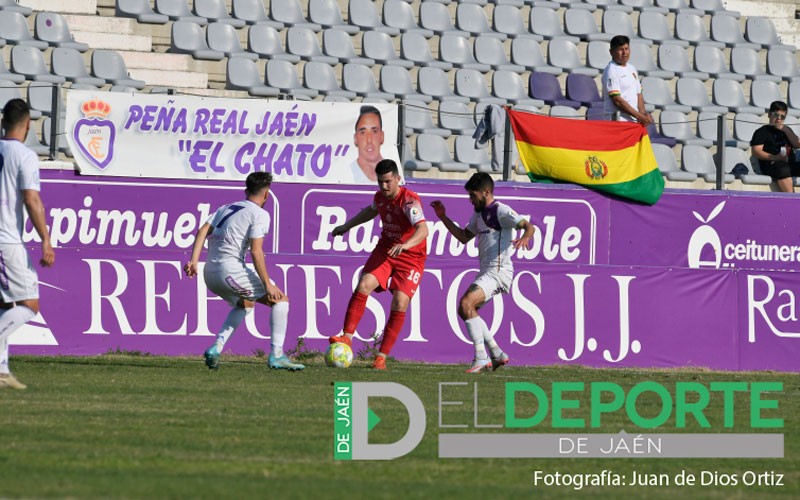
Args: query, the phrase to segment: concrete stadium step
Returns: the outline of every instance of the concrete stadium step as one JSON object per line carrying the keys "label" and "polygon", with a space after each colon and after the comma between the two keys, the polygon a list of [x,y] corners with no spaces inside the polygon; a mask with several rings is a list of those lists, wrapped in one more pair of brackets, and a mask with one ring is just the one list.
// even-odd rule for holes
{"label": "concrete stadium step", "polygon": [[[19,5],[31,8],[35,11],[41,11],[56,12],[62,14],[82,14],[93,15],[97,12],[98,0],[19,0]],[[110,1],[113,5],[115,0],[105,0],[106,2]]]}
{"label": "concrete stadium step", "polygon": [[66,15],[65,18],[69,26],[74,39],[87,44],[94,49],[129,50],[148,52],[152,51],[152,36],[148,33],[143,33],[132,19],[93,16],[73,15]]}
{"label": "concrete stadium step", "polygon": [[155,86],[197,88],[206,88],[208,84],[208,72],[198,65],[189,55],[132,51],[119,51],[132,78],[144,80],[148,85]]}

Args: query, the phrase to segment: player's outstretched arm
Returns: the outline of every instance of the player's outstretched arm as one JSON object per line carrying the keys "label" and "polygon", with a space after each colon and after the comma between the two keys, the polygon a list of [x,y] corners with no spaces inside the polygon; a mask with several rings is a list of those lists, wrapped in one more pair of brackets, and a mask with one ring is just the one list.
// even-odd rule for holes
{"label": "player's outstretched arm", "polygon": [[269,299],[274,302],[283,298],[284,294],[278,287],[271,283],[265,261],[265,255],[263,249],[263,243],[264,237],[260,238],[254,238],[250,240],[251,256],[256,272],[264,284]]}
{"label": "player's outstretched arm", "polygon": [[334,237],[342,235],[354,227],[373,219],[378,215],[378,211],[371,206],[367,206],[356,215],[345,223],[333,229],[332,234]]}
{"label": "player's outstretched arm", "polygon": [[434,200],[431,204],[438,218],[443,222],[450,233],[459,241],[464,244],[470,241],[474,236],[472,233],[456,225],[446,214],[446,208],[442,202],[438,200]]}
{"label": "player's outstretched arm", "polygon": [[33,225],[41,240],[42,256],[40,260],[41,265],[47,267],[51,266],[54,262],[55,256],[51,243],[49,232],[47,228],[45,216],[45,208],[38,191],[28,189],[23,191],[23,201]]}
{"label": "player's outstretched arm", "polygon": [[523,219],[517,224],[516,229],[523,229],[524,231],[522,235],[519,239],[513,240],[512,243],[517,250],[522,247],[526,248],[530,248],[530,242],[533,235],[535,231],[535,226],[530,223],[530,221]]}
{"label": "player's outstretched arm", "polygon": [[184,267],[184,271],[189,278],[192,278],[197,275],[197,265],[199,261],[203,246],[208,235],[213,227],[208,223],[204,223],[199,229],[195,236],[195,238],[192,249],[192,255],[190,260]]}

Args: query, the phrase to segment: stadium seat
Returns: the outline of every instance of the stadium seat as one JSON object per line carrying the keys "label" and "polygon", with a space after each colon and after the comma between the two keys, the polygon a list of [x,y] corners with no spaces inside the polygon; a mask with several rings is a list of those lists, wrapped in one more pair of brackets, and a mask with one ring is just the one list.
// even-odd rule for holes
{"label": "stadium seat", "polygon": [[[699,137],[710,140],[717,144],[718,142],[719,118],[723,114],[715,112],[699,112],[697,118],[697,124],[696,128]],[[745,143],[740,143],[734,140],[727,120],[723,120],[723,139],[726,145],[744,148],[749,147],[749,140]]]}
{"label": "stadium seat", "polygon": [[253,60],[257,60],[260,56],[256,53],[245,51],[241,45],[238,32],[234,26],[228,23],[216,22],[212,22],[207,26],[206,31],[207,43],[210,50],[224,53],[225,57],[242,57]]}
{"label": "stadium seat", "polygon": [[356,98],[357,94],[351,91],[343,90],[338,83],[332,66],[325,63],[312,61],[305,64],[303,68],[303,73],[304,87],[315,90],[321,94],[327,96],[338,96],[352,100]]}
{"label": "stadium seat", "polygon": [[168,16],[171,21],[183,21],[198,24],[205,26],[209,21],[205,18],[199,17],[193,14],[190,10],[187,0],[155,0],[155,11],[160,14]]}
{"label": "stadium seat", "polygon": [[432,30],[424,29],[420,27],[417,23],[414,12],[410,4],[402,0],[385,0],[383,4],[383,22],[386,26],[398,29],[402,33],[406,33],[410,32],[419,34],[427,38],[431,38],[434,34]]}
{"label": "stadium seat", "polygon": [[565,38],[576,44],[581,40],[577,37],[568,35],[563,31],[563,21],[556,11],[549,8],[535,6],[531,8],[529,16],[529,28],[532,33],[551,41],[558,38]]}
{"label": "stadium seat", "polygon": [[721,49],[725,48],[725,44],[717,41],[711,40],[707,32],[702,16],[685,12],[676,14],[674,30],[676,38],[686,41],[695,46],[700,45],[709,45],[717,47]]}
{"label": "stadium seat", "polygon": [[646,127],[646,130],[650,139],[651,143],[656,144],[662,144],[666,145],[671,148],[676,146],[678,142],[675,138],[666,136],[660,133],[655,123],[652,123]]}
{"label": "stadium seat", "polygon": [[29,80],[56,83],[62,83],[66,82],[66,78],[62,76],[51,74],[47,69],[42,52],[37,48],[30,46],[17,45],[12,47],[10,60],[11,64],[11,71],[18,74],[23,75]]}
{"label": "stadium seat", "polygon": [[599,106],[593,106],[586,109],[585,119],[588,120],[600,121],[605,120],[610,120],[614,117],[610,115],[607,116],[605,111],[604,106],[597,105]]}
{"label": "stadium seat", "polygon": [[493,31],[485,12],[482,7],[476,4],[462,3],[457,4],[455,20],[457,29],[468,33],[474,37],[481,35],[495,37],[505,41],[507,35]]}
{"label": "stadium seat", "polygon": [[726,107],[712,104],[709,98],[707,90],[703,81],[695,78],[679,78],[676,83],[676,102],[680,104],[689,106],[694,110],[700,112],[705,112],[724,113],[728,111]]}
{"label": "stadium seat", "polygon": [[597,69],[602,72],[611,60],[610,53],[610,46],[609,42],[599,41],[592,41],[587,45],[586,58],[586,62],[587,66]]}
{"label": "stadium seat", "polygon": [[752,43],[758,44],[763,48],[768,50],[777,47],[781,47],[789,49],[796,49],[791,45],[786,45],[782,43],[776,31],[773,23],[769,18],[760,16],[749,16],[746,21],[745,28],[745,39]]}
{"label": "stadium seat", "polygon": [[184,21],[177,21],[173,23],[171,30],[171,43],[170,52],[188,54],[192,55],[193,58],[207,60],[222,60],[225,56],[223,52],[211,50],[206,40],[203,26],[192,22]]}
{"label": "stadium seat", "polygon": [[4,10],[12,12],[17,12],[21,14],[26,17],[30,16],[32,12],[32,8],[23,5],[19,5],[18,0],[0,0],[0,10]]}
{"label": "stadium seat", "polygon": [[280,95],[280,90],[276,88],[264,85],[263,80],[259,74],[259,70],[255,61],[249,59],[236,57],[238,58],[228,58],[226,68],[226,89],[247,91],[249,95],[263,97],[276,97]]}
{"label": "stadium seat", "polygon": [[[414,61],[398,56],[391,36],[386,33],[379,31],[368,31],[363,34],[361,46],[363,56],[372,59],[384,65],[400,66],[409,69],[415,66]],[[416,33],[412,33],[402,36],[409,40],[414,37],[419,37],[423,41],[414,48],[422,47],[427,50],[427,39]],[[433,57],[428,53],[431,63],[433,63]],[[415,55],[422,57],[421,53]],[[438,67],[447,67],[439,65]]]}
{"label": "stadium seat", "polygon": [[[409,32],[402,35],[400,41],[400,52],[402,60],[411,63],[405,67],[410,68],[416,66],[426,66],[449,70],[454,66],[448,62],[438,60],[434,58],[431,52],[428,40],[422,34],[415,32]],[[383,42],[383,51],[387,53],[395,54],[393,44],[389,36],[384,34],[386,38]],[[361,43],[366,52],[368,44]],[[364,34],[366,39],[370,31]],[[376,47],[369,50],[378,50]]]}
{"label": "stadium seat", "polygon": [[458,36],[450,35],[442,35],[439,41],[439,58],[442,60],[451,64],[457,68],[472,69],[484,72],[490,71],[491,67],[486,64],[477,63],[473,54],[473,48],[470,39]]}
{"label": "stadium seat", "polygon": [[437,127],[433,122],[431,110],[427,106],[427,104],[421,101],[405,101],[405,109],[404,113],[405,119],[405,134],[408,136],[414,133],[439,135],[446,138],[452,136],[452,131]]}
{"label": "stadium seat", "polygon": [[452,92],[448,75],[441,69],[429,67],[423,67],[419,69],[417,77],[418,81],[419,92],[441,100],[454,100],[462,102],[469,102],[469,98],[456,95]]}
{"label": "stadium seat", "polygon": [[84,52],[90,47],[87,44],[74,41],[68,25],[64,17],[59,14],[51,12],[41,12],[36,15],[34,27],[34,37],[39,40],[47,42],[48,45],[54,47],[69,48]]}
{"label": "stadium seat", "polygon": [[445,139],[441,136],[426,134],[421,134],[417,136],[416,145],[416,150],[417,158],[423,162],[427,162],[444,172],[467,172],[469,169],[469,165],[454,161],[450,154],[449,148]]}
{"label": "stadium seat", "polygon": [[579,73],[591,76],[595,76],[599,74],[599,70],[585,66],[581,60],[578,53],[577,46],[568,39],[558,38],[550,41],[548,45],[548,63],[552,66],[558,65],[569,73]]}
{"label": "stadium seat", "polygon": [[562,67],[551,66],[547,63],[542,55],[539,44],[535,39],[519,37],[512,40],[511,47],[511,62],[524,67],[529,71],[534,71],[558,75],[562,73]]}
{"label": "stadium seat", "polygon": [[779,76],[784,80],[790,82],[800,79],[800,72],[798,68],[795,49],[786,49],[780,46],[772,48],[768,51],[766,60],[767,68],[767,72],[772,75]]}
{"label": "stadium seat", "polygon": [[286,60],[295,63],[300,62],[300,57],[296,55],[286,53],[283,43],[278,32],[274,27],[264,24],[255,24],[248,29],[248,51],[258,54],[260,58]]}
{"label": "stadium seat", "polygon": [[350,63],[370,65],[375,65],[375,60],[370,58],[361,57],[356,54],[351,37],[348,33],[339,29],[330,28],[323,31],[322,42],[322,51],[324,55],[336,58],[341,63]]}
{"label": "stadium seat", "polygon": [[461,102],[449,101],[444,101],[439,104],[438,111],[438,121],[439,127],[449,130],[460,135],[467,134],[471,134],[476,130],[476,125],[473,112],[470,109],[467,104]]}
{"label": "stadium seat", "polygon": [[644,10],[640,15],[638,21],[638,32],[640,37],[651,40],[657,44],[676,44],[687,48],[689,44],[687,41],[678,39],[674,37],[668,25],[666,15],[648,10]]}
{"label": "stadium seat", "polygon": [[339,61],[334,57],[323,55],[316,34],[309,28],[295,26],[288,29],[286,33],[286,52],[299,56],[302,60],[330,64],[335,64]]}
{"label": "stadium seat", "polygon": [[638,11],[649,10],[649,11],[658,12],[665,14],[669,12],[668,9],[660,7],[655,6],[654,0],[619,0],[619,4],[630,7]]}
{"label": "stadium seat", "polygon": [[544,101],[533,99],[529,97],[522,78],[517,72],[505,70],[498,70],[493,72],[492,77],[492,94],[496,97],[508,103],[518,106],[526,106],[538,108],[544,106]]}
{"label": "stadium seat", "polygon": [[632,12],[634,8],[618,3],[618,0],[584,0],[587,4],[596,6],[596,7],[605,11],[611,11],[616,10],[628,14]]}
{"label": "stadium seat", "polygon": [[18,86],[12,82],[0,80],[0,109],[2,109],[8,101],[17,98],[24,98],[22,91],[22,88]]}
{"label": "stadium seat", "polygon": [[231,17],[227,10],[225,0],[193,0],[193,6],[194,14],[200,17],[208,19],[212,23],[221,23],[228,24],[237,28],[246,26],[246,21],[238,18]]}
{"label": "stadium seat", "polygon": [[[38,119],[45,115],[49,116],[52,112],[52,102],[54,90],[60,93],[60,89],[52,83],[44,82],[31,82],[26,89],[26,96],[29,106],[31,119]],[[62,101],[61,106],[62,115],[64,110],[64,104]]]}
{"label": "stadium seat", "polygon": [[593,41],[597,40],[610,41],[614,34],[609,32],[601,32],[596,23],[593,13],[587,10],[581,9],[567,9],[564,14],[564,31],[569,35],[577,37],[583,41]]}
{"label": "stadium seat", "polygon": [[250,25],[254,25],[258,24],[270,26],[274,28],[281,29],[284,27],[283,23],[269,19],[262,0],[232,0],[231,5],[232,13],[232,17],[239,19]]}
{"label": "stadium seat", "polygon": [[27,21],[23,15],[18,12],[4,10],[0,12],[0,39],[4,39],[8,44],[33,47],[39,49],[46,49],[49,45],[47,41],[37,40],[33,38],[28,27]]}
{"label": "stadium seat", "polygon": [[707,73],[717,79],[729,79],[741,82],[745,80],[745,75],[738,74],[730,72],[725,60],[722,50],[716,47],[707,45],[700,45],[695,48],[694,57],[694,65],[696,70]]}
{"label": "stadium seat", "polygon": [[422,2],[419,7],[419,23],[422,28],[432,31],[437,35],[441,36],[448,34],[458,36],[468,37],[469,33],[457,30],[453,23],[447,6],[440,3],[427,1],[429,2]]}
{"label": "stadium seat", "polygon": [[[57,146],[57,151],[63,153],[68,157],[72,157],[66,138],[66,134],[62,132],[65,128],[65,119],[63,118],[59,120],[61,133],[58,133],[56,142]],[[41,134],[44,145],[49,148],[51,143],[51,124],[52,122],[50,117],[46,117],[42,122]]]}
{"label": "stadium seat", "polygon": [[395,94],[379,91],[375,78],[369,66],[363,64],[353,63],[346,63],[342,69],[342,86],[345,90],[354,92],[366,99],[380,99],[388,101],[394,100]]}
{"label": "stadium seat", "polygon": [[744,184],[757,185],[768,185],[772,183],[772,177],[755,173],[753,167],[750,154],[741,149],[733,147],[725,147],[725,160],[723,166],[723,170],[727,175],[736,167],[741,165],[747,169],[747,173],[740,176],[739,178]]}
{"label": "stadium seat", "polygon": [[732,16],[738,19],[740,17],[740,13],[736,11],[727,10],[726,7],[721,0],[691,0],[691,7],[703,11],[705,15],[713,15],[718,13]]}
{"label": "stadium seat", "polygon": [[584,3],[583,0],[556,0],[558,4],[566,10],[573,9],[583,9],[593,12],[598,8],[594,5],[589,3]]}
{"label": "stadium seat", "polygon": [[783,79],[779,76],[766,74],[760,61],[760,56],[758,51],[747,47],[733,47],[731,51],[730,59],[731,63],[731,72],[744,75],[749,79],[758,80],[766,80],[779,82]]}
{"label": "stadium seat", "polygon": [[582,117],[579,113],[574,107],[560,105],[550,106],[549,116],[554,117],[576,119]]}
{"label": "stadium seat", "polygon": [[[655,5],[659,7],[668,9],[670,11],[676,13],[680,13],[684,12],[689,11],[693,13],[696,12],[695,10],[690,8],[687,0],[655,0]],[[702,14],[701,12],[697,12],[698,14]]]}
{"label": "stadium seat", "polygon": [[491,164],[491,160],[485,148],[475,148],[475,141],[471,136],[465,135],[456,136],[454,147],[454,158],[457,162],[466,164],[482,172],[492,172]]}
{"label": "stadium seat", "polygon": [[481,64],[487,64],[495,71],[500,70],[515,71],[513,72],[521,73],[525,71],[525,67],[520,65],[512,64],[508,59],[502,42],[498,38],[482,35],[474,38],[474,53],[476,61]]}
{"label": "stadium seat", "polygon": [[607,10],[603,13],[602,22],[602,32],[606,34],[627,36],[631,41],[635,40],[652,46],[652,40],[638,37],[631,20],[630,14],[622,10],[615,9],[613,10]]}
{"label": "stadium seat", "polygon": [[759,128],[765,124],[759,115],[745,112],[735,114],[733,125],[733,138],[741,143],[749,143],[752,139],[754,132]]}
{"label": "stadium seat", "polygon": [[566,97],[571,100],[579,102],[584,106],[589,107],[597,105],[603,105],[603,98],[600,93],[594,79],[588,76],[576,73],[572,73],[567,76],[566,83]]}
{"label": "stadium seat", "polygon": [[25,75],[10,72],[4,61],[0,57],[0,82],[8,82],[18,84],[20,84],[26,81]]}
{"label": "stadium seat", "polygon": [[318,96],[319,94],[316,90],[305,88],[300,83],[296,68],[294,64],[288,61],[282,60],[268,60],[265,69],[265,82],[267,86],[278,88],[281,92],[289,95],[297,99],[302,99],[307,100]]}
{"label": "stadium seat", "polygon": [[710,77],[708,73],[700,72],[693,70],[688,57],[686,50],[682,47],[672,44],[663,44],[658,47],[658,64],[661,69],[667,71],[677,74],[681,78],[696,78],[702,80],[706,80]]}
{"label": "stadium seat", "polygon": [[690,182],[697,179],[697,174],[680,170],[677,164],[673,149],[668,146],[663,144],[653,143],[652,148],[659,170],[666,179],[672,181],[677,181]]}
{"label": "stadium seat", "polygon": [[315,32],[322,31],[322,26],[314,22],[310,22],[304,17],[302,8],[298,0],[270,0],[269,17],[275,21],[282,23],[285,27],[295,27],[309,29]]}
{"label": "stadium seat", "polygon": [[50,151],[48,147],[39,141],[35,128],[31,126],[28,131],[24,144],[27,147],[35,152],[39,156],[43,156],[45,157],[49,155]]}
{"label": "stadium seat", "polygon": [[374,30],[383,32],[392,36],[400,35],[400,30],[396,28],[385,25],[381,19],[374,3],[369,0],[349,0],[348,5],[348,21],[351,25],[355,25],[362,31]]}
{"label": "stadium seat", "polygon": [[[755,80],[751,82],[750,91],[751,98],[750,102],[755,106],[768,110],[772,102],[777,101],[785,101],[785,100],[777,83],[773,81],[763,80]],[[800,112],[800,110],[792,110],[796,113]]]}
{"label": "stadium seat", "polygon": [[580,102],[565,98],[563,94],[558,80],[554,75],[546,73],[542,73],[534,71],[530,74],[529,81],[529,93],[532,98],[543,101],[551,106],[561,105],[571,107],[577,110],[581,106]]}
{"label": "stadium seat", "polygon": [[98,87],[103,86],[106,82],[102,79],[90,76],[86,67],[83,56],[80,52],[75,49],[69,48],[54,48],[51,53],[51,69],[54,74],[65,77],[69,81],[74,83],[87,84]]}
{"label": "stadium seat", "polygon": [[660,109],[678,111],[686,113],[691,112],[691,107],[685,105],[677,104],[674,100],[667,81],[659,78],[651,77],[645,77],[642,81],[642,93],[645,103],[652,105]]}
{"label": "stadium seat", "polygon": [[713,141],[699,137],[695,133],[692,129],[692,125],[687,115],[682,112],[676,111],[666,110],[659,113],[659,119],[660,133],[667,137],[672,137],[682,144],[693,144],[710,147],[715,143]]}
{"label": "stadium seat", "polygon": [[147,84],[143,81],[131,78],[128,73],[127,67],[122,57],[118,52],[111,50],[94,50],[91,57],[91,62],[92,74],[97,77],[105,80],[113,85],[121,85],[141,89]]}
{"label": "stadium seat", "polygon": [[337,0],[310,0],[308,4],[308,18],[311,22],[319,25],[326,29],[338,29],[346,32],[352,35],[356,34],[360,31],[358,27],[347,23],[343,19]]}
{"label": "stadium seat", "polygon": [[491,104],[506,105],[506,100],[491,96],[486,81],[480,71],[473,69],[463,68],[456,71],[454,82],[455,93],[461,96],[468,97],[471,101]]}
{"label": "stadium seat", "polygon": [[631,41],[630,46],[630,62],[636,68],[640,75],[666,79],[672,79],[675,75],[673,72],[662,69],[657,66],[652,54],[651,47],[644,43],[640,43],[637,41]]}
{"label": "stadium seat", "polygon": [[738,19],[732,16],[724,14],[716,14],[711,16],[710,29],[710,35],[712,39],[724,43],[728,47],[743,47],[758,50],[761,45],[748,42],[744,39],[740,28]]}
{"label": "stadium seat", "polygon": [[[716,182],[716,165],[709,149],[705,147],[696,145],[686,145],[682,148],[681,157],[682,168],[687,171],[695,173],[699,176],[712,183]],[[723,174],[723,182],[730,183],[734,181],[734,176],[730,174]]]}
{"label": "stadium seat", "polygon": [[387,93],[393,94],[399,99],[408,99],[417,100],[425,102],[430,102],[434,99],[428,94],[422,94],[418,92],[412,81],[411,76],[408,70],[398,66],[383,66],[380,70],[380,90]]}
{"label": "stadium seat", "polygon": [[521,12],[516,6],[500,4],[495,6],[493,11],[492,22],[493,31],[504,34],[510,38],[525,37],[534,39],[538,41],[542,41],[543,37],[539,35],[535,35],[530,32],[525,25],[525,22]]}
{"label": "stadium seat", "polygon": [[156,13],[152,8],[149,0],[116,0],[115,5],[115,15],[118,17],[124,17],[135,18],[139,23],[152,24],[165,24],[169,21],[169,17],[165,15]]}

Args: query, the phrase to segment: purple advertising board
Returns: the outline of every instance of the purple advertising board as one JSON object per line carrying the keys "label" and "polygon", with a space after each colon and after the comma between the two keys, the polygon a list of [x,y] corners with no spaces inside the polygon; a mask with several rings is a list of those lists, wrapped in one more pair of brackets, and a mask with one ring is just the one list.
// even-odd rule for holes
{"label": "purple advertising board", "polygon": [[[494,297],[480,312],[500,343],[518,365],[563,364],[652,367],[694,366],[730,370],[798,370],[800,331],[794,295],[800,284],[792,248],[790,196],[752,197],[727,193],[666,192],[654,207],[633,204],[579,188],[498,183],[494,194],[520,213],[528,215],[537,229],[533,244],[515,255],[515,279],[509,294]],[[43,195],[57,257],[55,267],[39,270],[42,311],[35,321],[13,334],[13,353],[89,355],[118,350],[173,355],[198,355],[209,345],[229,308],[206,289],[202,279],[188,280],[182,273],[197,227],[219,206],[244,197],[240,182],[166,181],[100,178],[44,171]],[[272,216],[273,226],[264,243],[271,277],[291,298],[287,345],[292,348],[301,337],[306,348],[324,350],[328,337],[340,332],[348,299],[380,231],[379,220],[359,226],[343,236],[333,238],[329,232],[371,202],[375,190],[367,186],[276,184],[265,208]],[[408,187],[421,194],[429,226],[429,255],[419,291],[413,299],[393,355],[397,358],[449,363],[470,361],[472,350],[456,311],[458,300],[477,273],[477,249],[474,240],[465,246],[449,235],[428,205],[437,198],[445,203],[450,218],[464,225],[472,212],[461,182],[409,182]],[[228,342],[225,351],[246,355],[269,349],[269,309],[258,307]],[[356,351],[371,345],[382,330],[388,314],[390,297],[385,293],[371,296],[354,345]],[[775,261],[742,258],[759,251],[758,246],[774,245]],[[25,239],[34,256],[39,255],[34,232],[28,222]],[[772,224],[760,222],[782,212],[787,220]]]}

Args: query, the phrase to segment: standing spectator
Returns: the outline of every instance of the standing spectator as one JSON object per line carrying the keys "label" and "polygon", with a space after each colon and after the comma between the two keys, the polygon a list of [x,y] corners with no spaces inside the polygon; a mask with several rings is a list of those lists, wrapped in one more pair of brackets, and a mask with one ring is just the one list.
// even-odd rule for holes
{"label": "standing spectator", "polygon": [[629,63],[630,55],[630,42],[628,37],[623,35],[616,35],[610,42],[610,52],[612,60],[608,64],[604,70],[602,78],[604,105],[604,113],[607,119],[612,117],[615,113],[619,113],[619,121],[638,122],[645,126],[651,125],[652,119],[646,110],[642,93],[642,87],[635,67]]}

